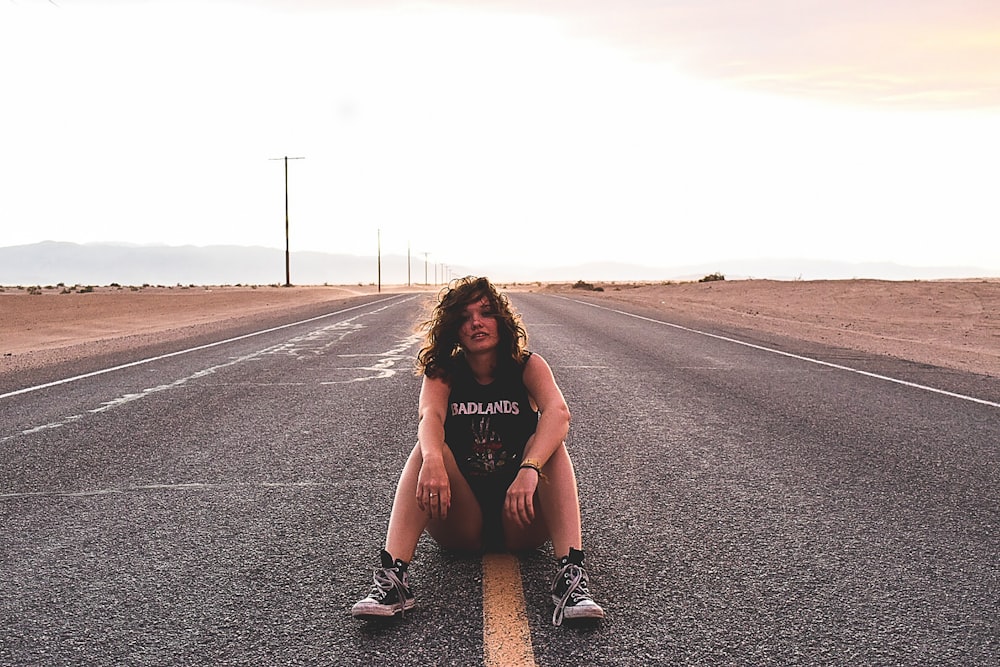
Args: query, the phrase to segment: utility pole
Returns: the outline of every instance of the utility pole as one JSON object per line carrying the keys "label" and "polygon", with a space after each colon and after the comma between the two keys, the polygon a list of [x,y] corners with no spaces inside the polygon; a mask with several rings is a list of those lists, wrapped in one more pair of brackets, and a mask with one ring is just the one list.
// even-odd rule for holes
{"label": "utility pole", "polygon": [[408,240],[407,249],[407,286],[410,287],[411,285],[411,248],[410,243]]}
{"label": "utility pole", "polygon": [[377,231],[377,260],[378,266],[377,270],[378,276],[378,292],[381,293],[381,254],[380,231],[380,227]]}
{"label": "utility pole", "polygon": [[425,285],[429,285],[428,280],[428,252],[424,251],[425,259]]}
{"label": "utility pole", "polygon": [[285,192],[285,239],[286,243],[285,254],[285,287],[291,287],[290,276],[290,256],[289,233],[288,176],[288,160],[293,159],[306,159],[303,157],[291,157],[285,156],[282,158],[272,158],[269,160],[284,160]]}

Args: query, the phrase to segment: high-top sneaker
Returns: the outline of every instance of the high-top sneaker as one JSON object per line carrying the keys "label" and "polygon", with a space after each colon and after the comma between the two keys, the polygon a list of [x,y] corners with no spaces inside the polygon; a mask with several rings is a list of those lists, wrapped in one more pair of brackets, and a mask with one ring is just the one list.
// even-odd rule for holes
{"label": "high-top sneaker", "polygon": [[373,584],[367,596],[353,605],[351,612],[355,618],[382,618],[391,617],[412,608],[416,605],[415,597],[409,586],[407,573],[408,563],[398,559],[393,560],[392,556],[383,549],[380,554],[381,567],[374,569]]}
{"label": "high-top sneaker", "polygon": [[560,569],[551,586],[551,595],[555,606],[552,621],[555,626],[561,625],[564,619],[572,620],[587,619],[600,619],[604,617],[604,611],[592,598],[588,590],[589,577],[583,568],[584,552],[571,548],[568,555],[559,560]]}

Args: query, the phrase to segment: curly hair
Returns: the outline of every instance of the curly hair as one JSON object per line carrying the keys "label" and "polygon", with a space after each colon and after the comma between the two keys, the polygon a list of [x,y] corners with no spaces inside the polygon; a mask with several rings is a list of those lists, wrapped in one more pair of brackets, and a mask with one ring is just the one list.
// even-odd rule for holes
{"label": "curly hair", "polygon": [[449,379],[456,369],[461,353],[459,333],[467,306],[484,298],[488,300],[497,320],[500,342],[498,346],[498,362],[502,363],[508,360],[520,364],[527,356],[527,334],[521,323],[521,318],[512,308],[506,295],[498,291],[488,278],[467,276],[453,281],[439,292],[430,318],[419,325],[418,330],[425,332],[424,344],[417,356],[416,372],[432,378]]}

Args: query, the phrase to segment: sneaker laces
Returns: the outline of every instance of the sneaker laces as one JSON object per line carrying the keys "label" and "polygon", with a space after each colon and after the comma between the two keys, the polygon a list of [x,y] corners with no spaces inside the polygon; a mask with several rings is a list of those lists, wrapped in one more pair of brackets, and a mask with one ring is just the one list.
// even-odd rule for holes
{"label": "sneaker laces", "polygon": [[563,622],[565,606],[574,606],[584,600],[593,600],[588,589],[589,578],[583,568],[573,563],[569,563],[562,567],[556,579],[565,578],[567,588],[555,606],[552,619],[553,625],[560,626]]}
{"label": "sneaker laces", "polygon": [[408,588],[405,582],[401,580],[397,573],[399,569],[395,568],[375,568],[373,576],[373,584],[368,596],[381,602],[389,595],[391,591],[395,590],[401,607],[401,613],[405,614],[405,602]]}

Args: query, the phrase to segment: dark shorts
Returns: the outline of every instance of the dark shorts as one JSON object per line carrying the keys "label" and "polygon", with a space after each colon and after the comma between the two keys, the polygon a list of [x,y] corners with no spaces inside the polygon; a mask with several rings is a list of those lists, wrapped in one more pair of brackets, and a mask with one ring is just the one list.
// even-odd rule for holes
{"label": "dark shorts", "polygon": [[506,544],[502,518],[502,514],[508,488],[513,481],[513,477],[506,475],[493,475],[489,476],[463,475],[470,486],[480,506],[483,519],[483,530],[482,539],[484,549],[488,551],[506,551]]}

